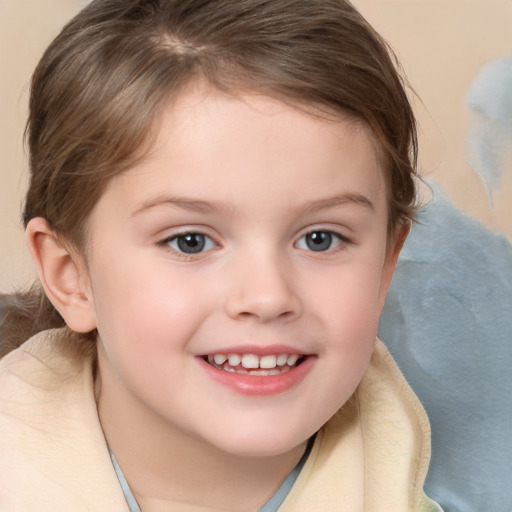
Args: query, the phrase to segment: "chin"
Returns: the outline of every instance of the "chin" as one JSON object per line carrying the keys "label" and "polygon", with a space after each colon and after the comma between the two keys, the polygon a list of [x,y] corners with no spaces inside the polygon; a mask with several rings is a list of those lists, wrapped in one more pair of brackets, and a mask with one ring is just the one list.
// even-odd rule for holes
{"label": "chin", "polygon": [[292,433],[282,428],[276,428],[271,432],[263,432],[259,430],[256,432],[244,432],[238,434],[232,430],[229,439],[220,440],[215,444],[217,448],[225,453],[235,456],[242,457],[276,457],[287,453],[305,443],[315,432],[302,434]]}

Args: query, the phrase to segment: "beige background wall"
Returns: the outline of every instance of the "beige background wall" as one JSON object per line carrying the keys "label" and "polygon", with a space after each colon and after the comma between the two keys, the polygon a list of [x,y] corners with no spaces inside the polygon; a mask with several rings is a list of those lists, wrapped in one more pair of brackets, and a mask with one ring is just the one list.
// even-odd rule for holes
{"label": "beige background wall", "polygon": [[23,231],[20,226],[20,212],[27,176],[26,171],[27,167],[23,145],[23,134],[26,117],[28,86],[31,74],[44,49],[64,23],[77,12],[84,3],[77,0],[0,0],[0,292],[10,291],[14,286],[22,286],[32,280],[32,269],[25,246]]}
{"label": "beige background wall", "polygon": [[[397,52],[412,84],[422,101],[416,101],[422,135],[421,146],[421,166],[428,180],[440,183],[456,206],[477,218],[490,228],[505,233],[512,241],[512,155],[506,156],[501,185],[490,194],[476,172],[467,163],[467,137],[470,131],[473,115],[465,101],[466,91],[483,66],[494,59],[512,56],[512,0],[354,0],[355,4],[388,40]],[[0,0],[0,291],[6,291],[31,281],[31,267],[26,252],[19,214],[26,178],[26,164],[22,141],[26,113],[27,91],[30,74],[44,48],[59,29],[85,2],[77,0]]]}

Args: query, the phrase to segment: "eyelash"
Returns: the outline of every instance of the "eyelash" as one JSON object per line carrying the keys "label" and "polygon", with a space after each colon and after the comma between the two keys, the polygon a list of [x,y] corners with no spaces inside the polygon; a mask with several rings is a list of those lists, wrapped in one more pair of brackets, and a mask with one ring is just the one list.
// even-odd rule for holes
{"label": "eyelash", "polygon": [[[219,246],[211,237],[199,231],[187,231],[175,234],[162,240],[158,244],[182,258],[189,260],[199,256]],[[343,249],[346,245],[351,243],[351,240],[339,233],[331,230],[323,229],[313,229],[303,235],[295,242],[294,247],[303,250],[314,253],[327,253],[331,254]],[[185,252],[183,245],[179,242],[187,243],[194,242],[189,248],[194,248],[194,244],[198,244],[197,251]],[[317,244],[315,249],[310,243]],[[336,245],[332,248],[333,243]],[[201,239],[197,240],[198,236]]]}
{"label": "eyelash", "polygon": [[[185,231],[187,232],[178,233],[166,238],[158,243],[158,245],[163,247],[168,250],[181,257],[188,260],[198,256],[217,247],[217,243],[209,236],[198,231]],[[180,241],[184,241],[188,237],[190,242],[195,237],[201,237],[202,241],[197,241],[194,243],[199,243],[199,249],[195,252],[185,252],[181,246],[180,248]],[[177,246],[173,247],[174,242]]]}
{"label": "eyelash", "polygon": [[[295,244],[296,247],[300,249],[315,253],[329,253],[331,254],[343,249],[346,245],[351,243],[351,240],[339,233],[328,229],[313,229],[301,236]],[[319,239],[318,248],[324,247],[326,242],[328,243],[328,247],[324,250],[316,250],[307,245],[308,241],[307,242],[308,237],[313,237],[309,239],[314,242],[316,238],[316,235],[321,235]],[[305,241],[306,247],[301,247],[300,244],[303,239]],[[333,248],[332,245],[335,242],[336,244]]]}

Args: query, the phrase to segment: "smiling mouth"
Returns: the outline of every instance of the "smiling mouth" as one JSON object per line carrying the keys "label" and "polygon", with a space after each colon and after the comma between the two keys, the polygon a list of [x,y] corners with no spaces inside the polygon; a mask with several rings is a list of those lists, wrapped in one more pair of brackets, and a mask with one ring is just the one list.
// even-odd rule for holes
{"label": "smiling mouth", "polygon": [[298,354],[290,354],[282,353],[282,354],[258,356],[253,354],[215,354],[202,357],[210,365],[220,370],[244,375],[265,376],[280,375],[288,372],[302,364],[307,356]]}

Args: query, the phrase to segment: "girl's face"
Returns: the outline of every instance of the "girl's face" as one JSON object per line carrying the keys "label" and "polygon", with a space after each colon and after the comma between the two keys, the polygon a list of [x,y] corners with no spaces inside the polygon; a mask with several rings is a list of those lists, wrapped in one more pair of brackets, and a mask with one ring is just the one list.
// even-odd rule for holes
{"label": "girl's face", "polygon": [[399,249],[387,245],[387,209],[385,181],[367,130],[348,121],[326,122],[264,96],[231,97],[216,91],[194,88],[162,112],[155,149],[143,162],[112,180],[91,215],[88,233],[87,288],[99,334],[98,344],[102,410],[124,410],[141,420],[194,440],[237,455],[276,455],[296,447],[321,427],[352,394],[367,367],[374,344],[378,321]]}

